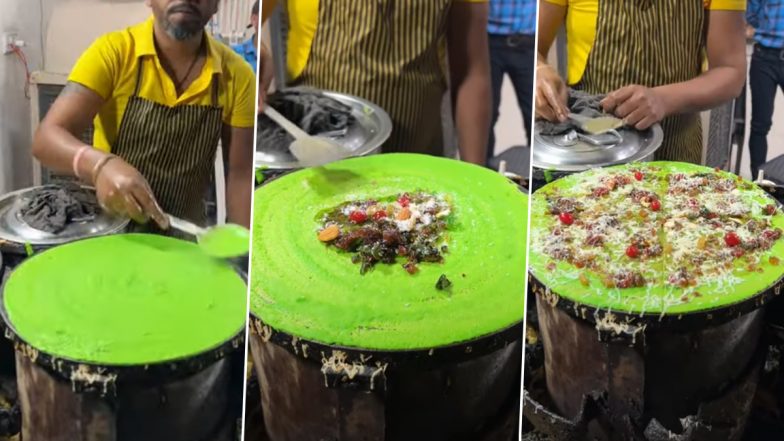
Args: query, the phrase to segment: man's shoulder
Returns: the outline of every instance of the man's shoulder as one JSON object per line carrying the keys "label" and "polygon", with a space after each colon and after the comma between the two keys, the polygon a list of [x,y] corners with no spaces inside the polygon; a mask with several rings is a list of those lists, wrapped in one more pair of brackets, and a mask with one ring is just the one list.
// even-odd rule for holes
{"label": "man's shoulder", "polygon": [[144,30],[146,23],[144,22],[126,28],[112,31],[99,36],[93,43],[94,46],[100,46],[103,48],[110,49],[119,54],[124,54],[132,51],[138,42],[137,42]]}

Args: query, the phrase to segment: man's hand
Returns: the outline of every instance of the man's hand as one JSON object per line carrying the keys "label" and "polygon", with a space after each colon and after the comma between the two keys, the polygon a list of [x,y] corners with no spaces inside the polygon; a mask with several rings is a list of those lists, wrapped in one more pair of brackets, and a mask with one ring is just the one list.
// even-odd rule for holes
{"label": "man's hand", "polygon": [[638,85],[630,85],[614,91],[607,95],[601,102],[604,112],[613,113],[624,120],[626,124],[640,130],[645,130],[662,120],[670,114],[664,93],[656,88],[650,88]]}
{"label": "man's hand", "polygon": [[267,96],[267,92],[274,78],[274,70],[273,59],[269,49],[261,40],[260,45],[259,72],[259,83],[258,98],[259,96],[258,109],[259,113],[263,112],[265,105]]}
{"label": "man's hand", "polygon": [[107,161],[104,157],[102,166],[98,163],[99,169],[94,177],[94,184],[98,201],[105,211],[121,216],[128,217],[139,223],[146,223],[151,217],[163,229],[168,229],[168,220],[157,202],[147,181],[136,169],[119,157],[113,157]]}
{"label": "man's hand", "polygon": [[567,120],[569,111],[567,106],[568,96],[568,90],[563,80],[555,69],[548,64],[540,61],[537,67],[536,92],[536,116],[554,122],[563,122]]}

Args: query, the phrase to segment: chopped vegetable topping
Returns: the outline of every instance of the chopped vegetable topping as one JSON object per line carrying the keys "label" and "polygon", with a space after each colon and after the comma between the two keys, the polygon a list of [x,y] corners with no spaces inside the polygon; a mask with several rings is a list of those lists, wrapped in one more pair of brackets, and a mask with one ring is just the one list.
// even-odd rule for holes
{"label": "chopped vegetable topping", "polygon": [[[552,259],[543,268],[550,272],[570,271],[555,264],[564,261],[581,271],[572,277],[587,287],[588,274],[593,274],[607,288],[626,288],[667,285],[689,288],[714,280],[726,282],[736,268],[756,272],[764,271],[760,262],[780,265],[779,257],[766,255],[782,237],[782,230],[774,226],[780,214],[776,205],[761,199],[756,187],[725,172],[665,173],[655,165],[643,165],[630,170],[626,168],[598,169],[585,174],[571,186],[545,190],[546,206],[543,215],[549,220],[544,234],[537,233],[531,243],[532,248]],[[739,265],[737,259],[747,260]]]}
{"label": "chopped vegetable topping", "polygon": [[561,222],[567,225],[572,225],[574,221],[574,220],[573,216],[569,213],[565,212],[559,215],[559,218]]}
{"label": "chopped vegetable topping", "polygon": [[447,275],[442,274],[439,278],[436,284],[436,288],[439,290],[444,290],[448,289],[452,286],[452,282],[445,276]]}
{"label": "chopped vegetable topping", "polygon": [[741,241],[737,234],[733,232],[729,232],[725,234],[724,240],[727,246],[732,247],[734,247],[740,245]]}
{"label": "chopped vegetable topping", "polygon": [[350,221],[356,224],[360,224],[365,222],[368,218],[367,214],[365,212],[361,211],[354,211],[350,213],[349,218]]}
{"label": "chopped vegetable topping", "polygon": [[322,227],[317,236],[320,241],[344,251],[355,253],[352,257],[352,262],[360,265],[360,273],[364,274],[379,262],[394,265],[399,257],[405,260],[401,267],[410,274],[414,274],[418,271],[417,264],[424,262],[442,263],[444,259],[442,255],[448,252],[445,236],[449,217],[452,211],[450,205],[440,196],[420,192],[411,194],[407,193],[378,200],[353,201],[345,203],[320,215]]}

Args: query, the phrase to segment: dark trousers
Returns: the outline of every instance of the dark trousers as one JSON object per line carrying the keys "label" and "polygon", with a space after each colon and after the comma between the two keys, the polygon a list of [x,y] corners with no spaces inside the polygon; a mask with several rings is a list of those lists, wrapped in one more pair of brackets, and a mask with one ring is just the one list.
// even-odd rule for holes
{"label": "dark trousers", "polygon": [[751,123],[749,144],[752,179],[756,179],[759,169],[767,160],[767,136],[771,127],[775,99],[779,86],[784,90],[784,51],[777,49],[771,49],[756,45],[754,49],[750,66],[749,81],[751,92]]}
{"label": "dark trousers", "polygon": [[492,97],[492,122],[488,144],[487,155],[488,160],[493,157],[495,144],[494,127],[498,120],[501,96],[501,92],[504,76],[508,75],[513,85],[523,117],[528,141],[527,145],[530,145],[533,84],[535,65],[535,43],[534,36],[522,35],[497,35],[489,34],[489,47],[491,67]]}

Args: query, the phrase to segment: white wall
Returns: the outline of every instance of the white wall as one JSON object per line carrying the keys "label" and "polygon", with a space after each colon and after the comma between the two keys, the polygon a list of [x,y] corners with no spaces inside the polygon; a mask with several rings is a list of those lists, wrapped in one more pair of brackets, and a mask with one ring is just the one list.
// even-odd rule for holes
{"label": "white wall", "polygon": [[[19,38],[26,42],[24,49],[31,71],[43,70],[61,73],[69,72],[78,55],[100,34],[144,19],[150,13],[141,0],[0,0],[0,32],[17,32]],[[21,64],[14,55],[5,55],[0,58],[0,194],[32,185],[31,126],[31,113],[30,102],[24,95],[25,74]]]}
{"label": "white wall", "polygon": [[44,12],[45,40],[45,62],[44,71],[67,74],[80,55],[96,38],[106,33],[127,27],[149,18],[150,12],[142,0],[47,0]]}
{"label": "white wall", "polygon": [[[24,93],[25,74],[21,63],[15,55],[0,55],[0,194],[32,184],[30,153],[30,104]],[[28,43],[24,48],[31,70],[41,69],[41,2],[33,0],[0,0],[0,32],[17,32],[19,37]]]}
{"label": "white wall", "polygon": [[499,118],[494,128],[496,137],[495,149],[495,153],[498,154],[511,147],[525,145],[527,144],[524,121],[513,86],[508,77],[505,77],[502,89],[500,112]]}

